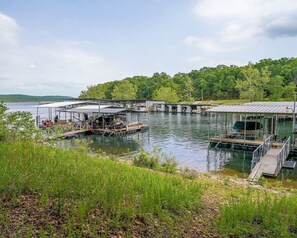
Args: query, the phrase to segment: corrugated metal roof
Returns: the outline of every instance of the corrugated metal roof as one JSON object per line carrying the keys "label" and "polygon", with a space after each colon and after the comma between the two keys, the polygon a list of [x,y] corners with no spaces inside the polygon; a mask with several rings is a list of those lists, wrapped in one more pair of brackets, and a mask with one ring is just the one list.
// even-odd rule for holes
{"label": "corrugated metal roof", "polygon": [[86,101],[66,101],[62,102],[58,102],[46,104],[40,105],[35,106],[38,108],[61,108],[69,106],[83,104],[88,102]]}
{"label": "corrugated metal roof", "polygon": [[73,108],[73,110],[77,110],[75,109],[82,110],[91,110],[98,111],[100,107],[100,109],[101,109],[109,107],[111,107],[111,105],[100,105],[96,104],[98,105],[89,105],[81,106]]}
{"label": "corrugated metal roof", "polygon": [[[257,102],[255,103],[250,103],[239,105],[220,105],[207,110],[206,109],[207,112],[220,113],[234,113],[261,114],[273,114],[292,115],[293,113],[293,109],[294,103],[292,102],[276,102],[278,103],[272,102],[267,103],[265,102]],[[297,113],[297,106],[295,110]]]}
{"label": "corrugated metal roof", "polygon": [[64,112],[81,113],[94,113],[111,114],[116,114],[121,113],[127,111],[127,109],[125,108],[100,108],[100,112],[98,109],[98,105],[97,108],[90,108],[88,109],[84,108],[80,108],[66,109],[60,110],[58,111]]}
{"label": "corrugated metal roof", "polygon": [[274,106],[292,106],[293,108],[294,102],[290,102],[286,101],[287,102],[256,102],[246,103],[242,105],[254,105],[257,106],[255,105],[269,106],[267,105]]}

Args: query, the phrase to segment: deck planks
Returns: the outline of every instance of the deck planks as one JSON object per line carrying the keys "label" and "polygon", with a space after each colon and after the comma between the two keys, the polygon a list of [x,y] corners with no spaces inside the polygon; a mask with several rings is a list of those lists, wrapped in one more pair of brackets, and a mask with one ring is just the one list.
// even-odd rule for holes
{"label": "deck planks", "polygon": [[279,148],[272,148],[268,150],[268,151],[260,160],[253,169],[250,174],[247,180],[256,181],[263,175],[274,177],[278,176],[277,175],[276,173],[277,165],[277,157],[278,153],[282,150]]}

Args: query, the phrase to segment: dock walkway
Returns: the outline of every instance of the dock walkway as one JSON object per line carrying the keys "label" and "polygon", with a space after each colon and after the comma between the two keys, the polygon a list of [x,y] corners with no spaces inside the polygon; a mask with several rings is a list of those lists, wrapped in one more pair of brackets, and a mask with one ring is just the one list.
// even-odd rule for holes
{"label": "dock walkway", "polygon": [[271,148],[260,160],[253,169],[250,174],[248,178],[248,180],[253,181],[257,181],[262,175],[275,177],[277,176],[276,172],[277,168],[277,156],[281,150],[282,149],[276,148]]}
{"label": "dock walkway", "polygon": [[248,180],[253,181],[257,181],[262,175],[266,176],[277,177],[287,158],[289,154],[290,148],[290,137],[283,145],[281,148],[277,148],[273,147],[269,148],[267,152],[262,156],[261,156],[259,161],[256,164],[252,170],[248,178]]}

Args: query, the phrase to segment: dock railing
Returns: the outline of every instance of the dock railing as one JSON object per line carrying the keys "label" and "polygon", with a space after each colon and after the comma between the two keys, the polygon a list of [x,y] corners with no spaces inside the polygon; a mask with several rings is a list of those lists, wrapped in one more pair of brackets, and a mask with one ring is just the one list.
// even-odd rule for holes
{"label": "dock railing", "polygon": [[280,151],[277,155],[277,167],[275,173],[277,175],[281,169],[290,152],[290,148],[291,138],[290,136],[283,144],[283,145]]}
{"label": "dock railing", "polygon": [[271,135],[265,139],[263,143],[256,148],[253,152],[253,155],[251,165],[251,169],[252,171],[255,166],[260,160],[267,152],[272,146],[273,135]]}

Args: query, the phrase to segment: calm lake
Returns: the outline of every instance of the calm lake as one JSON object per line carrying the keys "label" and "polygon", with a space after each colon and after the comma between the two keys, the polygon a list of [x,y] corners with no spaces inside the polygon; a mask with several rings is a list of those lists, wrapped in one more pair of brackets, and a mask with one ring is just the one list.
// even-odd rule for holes
{"label": "calm lake", "polygon": [[[180,167],[188,167],[203,172],[217,172],[230,175],[236,175],[239,177],[247,178],[250,169],[250,165],[252,156],[251,152],[225,150],[212,148],[208,149],[208,136],[214,134],[217,127],[222,126],[219,120],[216,122],[214,117],[203,116],[199,114],[188,114],[148,113],[134,113],[128,115],[128,119],[136,121],[138,120],[149,125],[149,130],[145,132],[129,135],[122,137],[104,137],[93,135],[86,136],[92,147],[110,154],[114,154],[122,156],[128,156],[132,153],[142,148],[147,150],[151,150],[156,147],[161,148],[164,153],[174,156],[178,161]],[[24,103],[8,103],[5,105],[11,109],[8,111],[17,111],[19,110],[31,112],[34,117],[36,116],[36,107],[37,103],[28,102]],[[290,182],[290,180],[297,181],[297,169],[293,170],[283,169],[278,179],[297,186],[297,182]]]}

